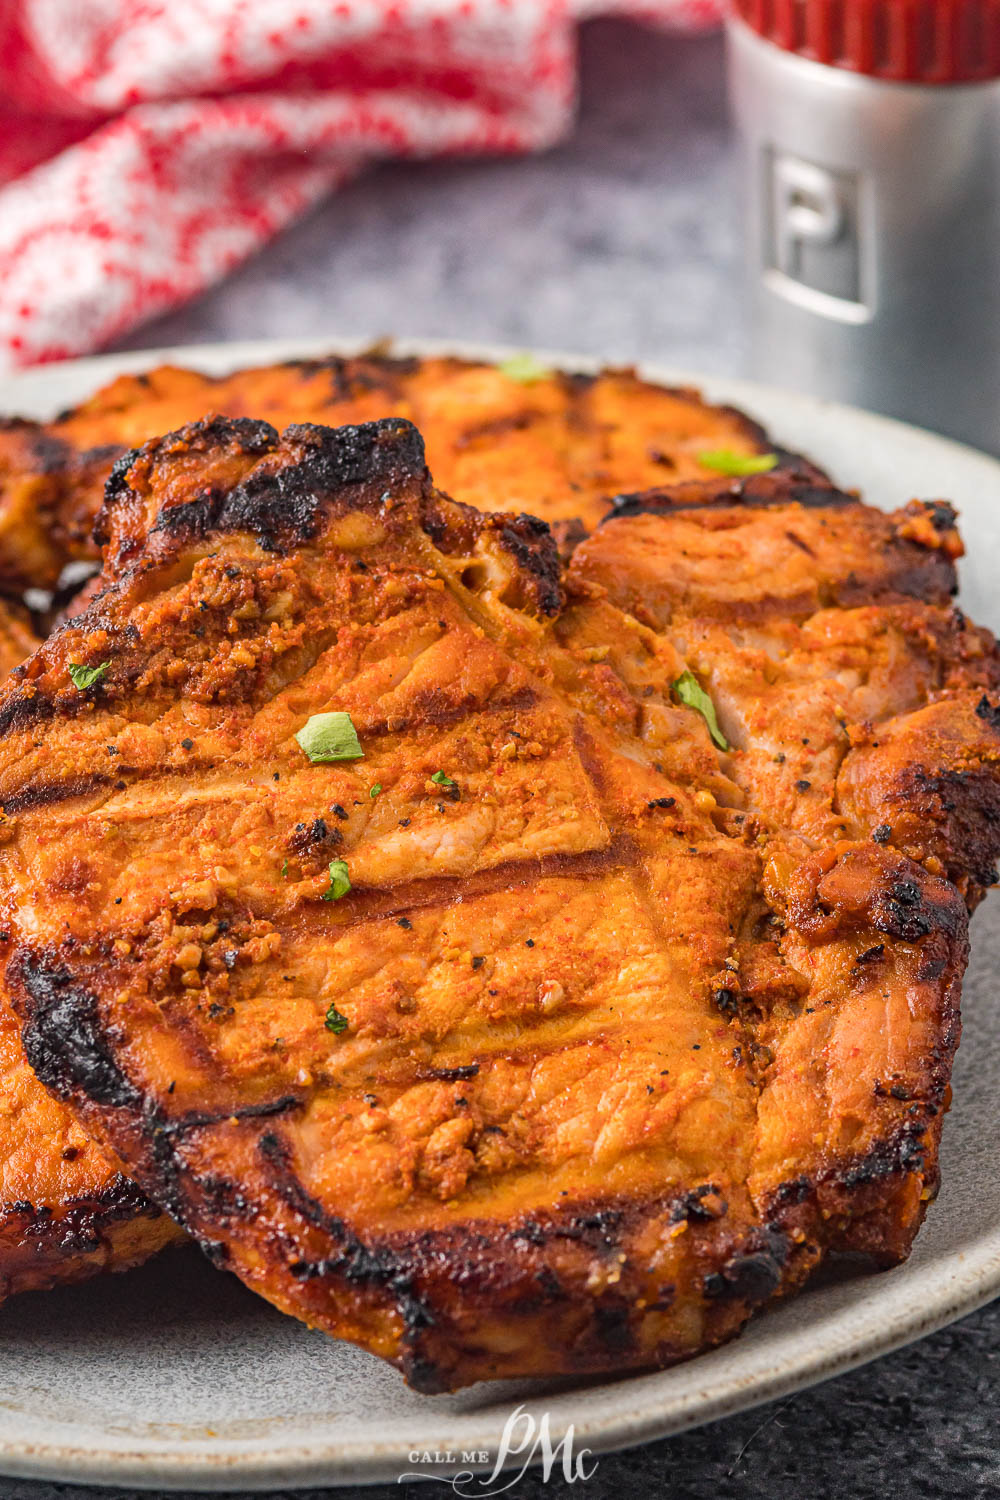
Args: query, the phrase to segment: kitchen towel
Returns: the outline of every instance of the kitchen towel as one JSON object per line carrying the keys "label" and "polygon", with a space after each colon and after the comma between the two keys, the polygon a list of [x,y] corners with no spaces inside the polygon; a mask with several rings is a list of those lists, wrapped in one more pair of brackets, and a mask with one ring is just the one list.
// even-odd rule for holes
{"label": "kitchen towel", "polygon": [[96,350],[140,322],[198,293],[234,267],[301,213],[376,158],[532,152],[558,141],[572,125],[576,88],[576,26],[587,15],[612,13],[695,31],[719,21],[723,0],[410,0],[0,0],[0,370]]}

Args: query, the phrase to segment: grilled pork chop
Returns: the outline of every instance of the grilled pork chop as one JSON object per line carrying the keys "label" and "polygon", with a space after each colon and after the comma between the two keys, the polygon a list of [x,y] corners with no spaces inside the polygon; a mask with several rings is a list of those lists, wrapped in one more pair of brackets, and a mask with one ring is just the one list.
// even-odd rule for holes
{"label": "grilled pork chop", "polygon": [[525,510],[551,522],[597,524],[615,491],[705,475],[730,454],[745,457],[771,448],[763,429],[740,412],[706,404],[695,391],[646,384],[629,371],[608,371],[595,378],[552,373],[523,361],[499,367],[443,358],[416,360],[373,354],[350,359],[337,357],[245,370],[218,379],[171,366],[138,376],[124,375],[49,425],[13,420],[0,424],[0,587],[51,586],[66,561],[96,556],[90,534],[112,463],[131,446],[212,413],[268,419],[280,427],[303,420],[334,425],[392,416],[412,418],[424,433],[437,480],[450,493],[485,510]]}
{"label": "grilled pork chop", "polygon": [[[141,1261],[181,1232],[129,1182],[84,1132],[69,1109],[45,1091],[27,1064],[21,1043],[20,1027],[4,996],[0,995],[0,1302],[9,1294],[81,1279],[104,1268],[122,1269]],[[0,675],[5,676],[38,646],[39,642],[16,609],[0,601]]]}
{"label": "grilled pork chop", "polygon": [[[831,1249],[864,1250],[885,1263],[904,1255],[937,1183],[937,1153],[967,951],[965,903],[931,856],[896,847],[856,797],[842,831],[815,837],[769,806],[714,722],[695,666],[696,626],[726,616],[723,569],[686,558],[690,627],[617,601],[622,577],[672,525],[711,529],[722,510],[615,519],[589,543],[563,584],[553,542],[536,520],[472,512],[431,488],[416,430],[396,419],[338,431],[214,419],[150,444],[116,469],[100,524],[112,582],[39,650],[0,702],[0,799],[12,814],[2,878],[11,957],[6,972],[33,1069],[219,1262],[288,1312],[392,1360],[424,1391],[502,1375],[619,1370],[673,1361],[734,1334],[754,1309],[800,1284]],[[735,595],[741,631],[805,623],[856,588],[851,575],[863,561],[877,607],[947,607],[953,540],[925,509],[887,520],[837,495],[824,514],[837,539],[821,552],[823,513],[796,501],[750,509],[733,496],[727,525],[751,527]],[[768,530],[779,551],[791,529],[821,557],[821,602],[773,583],[752,561]],[[997,748],[993,643],[983,634],[976,739],[963,752],[991,787]],[[84,661],[96,675],[83,695],[67,680],[68,663]],[[876,751],[864,728],[848,726],[849,759]],[[885,586],[874,586],[873,537],[886,542]]]}
{"label": "grilled pork chop", "polygon": [[[929,938],[934,923],[922,905],[923,880],[946,877],[973,908],[997,878],[1000,835],[1000,660],[992,634],[971,624],[952,602],[960,545],[950,505],[915,503],[890,516],[864,506],[851,496],[770,474],[724,485],[688,485],[619,501],[619,515],[576,551],[569,575],[575,587],[598,587],[602,606],[633,612],[681,653],[708,691],[730,750],[725,760],[749,816],[785,831],[769,841],[763,890],[772,915],[735,946],[716,1000],[749,1029],[751,1051],[765,1059],[751,1190],[762,1215],[792,1223],[816,1240],[890,1264],[906,1256],[936,1182],[936,1135],[947,1094],[947,1062],[958,1033],[957,989],[937,1014],[910,1012],[898,957]],[[844,871],[860,861],[879,876],[857,938],[833,967],[824,965],[825,936],[861,916],[838,906]],[[931,978],[941,960],[926,951],[916,971]],[[774,969],[771,937],[797,974]],[[894,1123],[875,1100],[899,1100]]]}
{"label": "grilled pork chop", "polygon": [[730,765],[752,808],[813,840],[877,835],[956,883],[972,908],[998,876],[994,867],[1000,850],[1000,810],[995,713],[983,695],[1000,693],[1000,662],[991,633],[973,625],[951,601],[956,589],[954,562],[962,550],[951,505],[913,503],[892,516],[862,505],[856,497],[785,474],[770,473],[728,483],[692,484],[617,500],[618,521],[581,545],[570,575],[599,585],[610,601],[670,637],[706,685],[735,753]]}

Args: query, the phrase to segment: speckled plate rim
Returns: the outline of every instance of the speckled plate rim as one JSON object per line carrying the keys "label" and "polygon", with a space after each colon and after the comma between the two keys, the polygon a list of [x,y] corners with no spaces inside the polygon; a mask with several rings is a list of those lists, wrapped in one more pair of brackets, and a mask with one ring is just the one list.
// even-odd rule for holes
{"label": "speckled plate rim", "polygon": [[[844,1284],[818,1326],[790,1313],[808,1304],[810,1294],[769,1313],[740,1340],[673,1369],[580,1388],[578,1413],[561,1414],[551,1425],[555,1443],[573,1421],[576,1446],[596,1453],[664,1437],[799,1390],[893,1351],[968,1314],[1000,1294],[1000,1223],[922,1266],[912,1261],[897,1271]],[[162,1489],[239,1490],[393,1481],[409,1467],[407,1442],[341,1440],[324,1429],[306,1437],[298,1424],[283,1444],[212,1442],[205,1436],[182,1443],[30,1441],[0,1433],[0,1471],[12,1476]],[[712,400],[733,403],[760,419],[779,443],[804,449],[845,485],[858,484],[872,500],[900,503],[911,494],[958,496],[964,515],[967,540],[975,540],[977,512],[1000,511],[1000,462],[975,450],[886,418],[747,381],[680,371],[645,362],[640,373],[666,385],[696,385]],[[172,347],[70,361],[0,378],[0,412],[47,416],[121,373],[140,371],[168,361],[217,373],[243,365],[361,350],[373,340],[329,337]],[[416,1446],[445,1451],[477,1447],[494,1452],[502,1421],[492,1413],[443,1414],[430,1397]],[[392,343],[393,353],[503,359],[515,351],[505,346],[400,338]],[[597,360],[537,350],[545,363],[580,372],[596,368]],[[989,562],[973,553],[969,563],[979,569]],[[754,1336],[766,1323],[767,1339]],[[533,1404],[543,1411],[545,1395]]]}

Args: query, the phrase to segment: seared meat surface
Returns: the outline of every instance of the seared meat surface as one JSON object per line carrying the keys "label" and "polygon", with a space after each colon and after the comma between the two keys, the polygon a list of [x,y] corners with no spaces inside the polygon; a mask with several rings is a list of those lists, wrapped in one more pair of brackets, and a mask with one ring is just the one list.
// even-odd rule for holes
{"label": "seared meat surface", "polygon": [[993,638],[954,607],[955,561],[962,549],[950,505],[914,502],[892,515],[864,506],[853,496],[770,473],[727,486],[693,485],[632,498],[619,506],[623,519],[607,525],[577,550],[570,576],[598,584],[614,604],[668,636],[707,687],[734,752],[729,763],[751,809],[815,841],[878,836],[957,884],[971,907],[995,880],[1000,828],[997,716],[990,706],[1000,692],[1000,663]]}
{"label": "seared meat surface", "polygon": [[25,1059],[19,1025],[4,994],[0,999],[0,1300],[10,1295],[82,1280],[103,1270],[124,1270],[143,1261],[167,1245],[184,1237],[178,1227],[129,1180],[110,1152],[98,1148],[67,1107],[41,1085]]}
{"label": "seared meat surface", "polygon": [[[96,1147],[67,1107],[54,1099],[39,1082],[25,1060],[18,1022],[5,998],[0,998],[0,1301],[9,1294],[81,1279],[104,1268],[122,1269],[143,1259],[181,1233]],[[16,607],[0,602],[0,675],[5,676],[40,644]]]}
{"label": "seared meat surface", "polygon": [[49,425],[15,420],[0,424],[0,588],[52,585],[65,561],[96,556],[90,534],[112,463],[130,447],[213,413],[266,419],[279,427],[302,420],[337,425],[393,416],[408,417],[422,428],[436,480],[450,495],[489,511],[525,511],[562,526],[597,525],[614,493],[712,473],[711,454],[746,456],[770,449],[766,434],[741,412],[706,404],[693,390],[672,390],[642,382],[630,371],[608,371],[593,379],[520,366],[520,371],[450,359],[397,359],[374,354],[350,359],[336,357],[244,370],[219,379],[171,366],[119,379]]}
{"label": "seared meat surface", "polygon": [[[28,1066],[21,1043],[20,1026],[4,995],[0,995],[0,1301],[13,1292],[46,1288],[62,1282],[79,1280],[102,1269],[123,1269],[142,1260],[172,1239],[181,1238],[179,1229],[140,1193],[94,1144],[68,1108],[50,1095]],[[0,600],[0,676],[4,677],[40,644],[18,611]]]}
{"label": "seared meat surface", "polygon": [[[0,874],[10,989],[34,1071],[212,1256],[286,1311],[394,1361],[425,1391],[503,1375],[622,1370],[678,1360],[735,1333],[754,1309],[801,1284],[830,1250],[861,1250],[887,1264],[905,1255],[933,1191],[967,945],[967,909],[996,851],[997,671],[993,642],[949,611],[957,538],[929,506],[886,518],[831,490],[807,500],[779,477],[751,504],[750,486],[609,521],[563,571],[547,529],[531,518],[478,514],[432,488],[417,431],[400,419],[335,431],[213,419],[151,443],[116,468],[97,529],[105,544],[105,587],[43,645],[0,699],[6,851]],[[896,841],[907,776],[937,772],[906,757],[942,742],[980,799],[946,807]],[[318,715],[349,715],[357,746],[337,720],[344,758],[313,760]],[[771,775],[753,752],[758,699],[772,701]],[[808,751],[814,737],[827,793],[813,806]],[[958,826],[975,832],[975,869],[963,867]],[[816,685],[840,674],[839,717]],[[880,794],[853,767],[877,759]],[[95,670],[83,691],[70,680],[71,662]]]}
{"label": "seared meat surface", "polygon": [[[762,1213],[786,1216],[796,1200],[800,1228],[837,1249],[864,1252],[887,1264],[906,1255],[937,1175],[925,1128],[943,1104],[944,1057],[957,1039],[957,1010],[910,1011],[908,981],[897,965],[931,930],[918,890],[928,876],[953,883],[971,908],[995,881],[1000,846],[1000,661],[993,638],[954,607],[955,561],[962,551],[949,505],[913,503],[892,515],[873,510],[851,497],[768,474],[727,486],[684,486],[623,501],[620,514],[575,551],[569,578],[641,620],[679,651],[708,692],[731,750],[725,760],[747,815],[784,832],[770,837],[762,890],[771,912],[750,943],[736,942],[721,1004],[750,1027],[752,1050],[765,1058],[751,1188]],[[877,877],[863,914],[840,905],[844,873],[860,866]],[[824,952],[828,933],[860,923],[856,938],[832,963]],[[888,1095],[902,1105],[894,1128],[876,1101]],[[796,972],[793,982],[772,964],[774,945]],[[929,977],[940,960],[924,953],[917,972]]]}

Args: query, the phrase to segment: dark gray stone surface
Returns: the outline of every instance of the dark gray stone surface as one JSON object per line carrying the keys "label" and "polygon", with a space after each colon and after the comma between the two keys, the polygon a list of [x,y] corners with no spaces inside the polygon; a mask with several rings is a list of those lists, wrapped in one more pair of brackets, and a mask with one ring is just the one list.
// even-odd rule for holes
{"label": "dark gray stone surface", "polygon": [[[585,30],[583,115],[572,141],[536,161],[383,167],[328,202],[219,289],[133,336],[128,346],[302,334],[394,333],[487,339],[598,352],[620,359],[647,357],[706,371],[739,373],[744,353],[737,267],[738,233],[723,99],[721,46],[718,39],[682,40],[600,22]],[[893,1493],[905,1500],[967,1500],[1000,1494],[1000,1303],[917,1345],[810,1391],[661,1443],[602,1458],[586,1485],[527,1476],[510,1491],[525,1500],[573,1494],[591,1500],[669,1496],[673,1500],[861,1500]],[[0,1479],[0,1500],[109,1500],[126,1494]],[[449,1488],[415,1485],[335,1492],[369,1497],[449,1495]]]}

